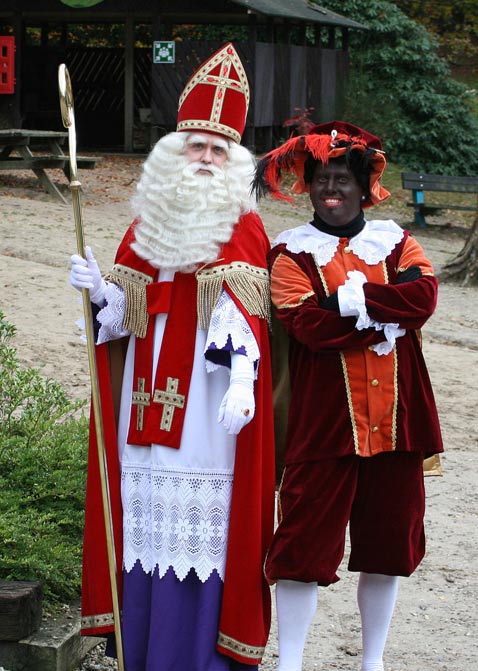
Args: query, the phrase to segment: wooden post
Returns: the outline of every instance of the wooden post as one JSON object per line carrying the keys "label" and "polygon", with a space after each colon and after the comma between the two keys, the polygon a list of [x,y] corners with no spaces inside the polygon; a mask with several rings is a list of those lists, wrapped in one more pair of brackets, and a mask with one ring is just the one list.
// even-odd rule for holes
{"label": "wooden post", "polygon": [[42,603],[43,591],[40,582],[16,581],[0,581],[0,641],[18,641],[34,633],[40,626],[42,618]]}
{"label": "wooden post", "polygon": [[342,51],[344,51],[348,52],[349,48],[350,39],[349,38],[349,30],[346,26],[342,30]]}
{"label": "wooden post", "polygon": [[335,45],[336,37],[335,30],[334,26],[330,26],[328,30],[328,41],[327,48],[331,49],[335,49]]}
{"label": "wooden post", "polygon": [[127,16],[125,24],[125,50],[124,67],[125,71],[124,90],[124,148],[125,152],[133,152],[134,118],[134,21],[131,16]]}
{"label": "wooden post", "polygon": [[[160,135],[158,125],[158,112],[156,104],[156,97],[153,90],[156,84],[155,69],[155,64],[151,63],[151,80],[150,103],[151,112],[150,131],[150,146],[152,147],[159,139]],[[159,0],[155,0],[155,7],[156,11],[154,12],[152,30],[152,42],[160,40],[162,24],[160,17],[160,13]]]}
{"label": "wooden post", "polygon": [[24,23],[20,12],[15,12],[14,17],[12,22],[14,31],[16,51],[15,52],[15,76],[16,80],[15,87],[15,92],[13,98],[12,121],[14,128],[22,128],[21,101],[21,94],[22,78],[21,74],[22,64],[22,57],[24,37]]}

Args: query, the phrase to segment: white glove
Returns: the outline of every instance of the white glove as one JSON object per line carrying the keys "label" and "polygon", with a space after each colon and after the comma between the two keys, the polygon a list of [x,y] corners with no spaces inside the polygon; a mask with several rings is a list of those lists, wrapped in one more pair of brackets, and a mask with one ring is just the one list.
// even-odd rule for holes
{"label": "white glove", "polygon": [[76,289],[81,292],[83,288],[89,289],[90,293],[90,300],[97,305],[103,307],[105,300],[105,293],[106,283],[102,278],[98,265],[94,257],[90,247],[86,247],[85,250],[86,259],[77,254],[71,256],[70,284]]}
{"label": "white glove", "polygon": [[218,422],[223,424],[228,433],[232,435],[237,435],[243,427],[253,419],[255,411],[255,404],[253,387],[254,383],[254,365],[249,361],[245,355],[235,353],[231,353],[231,366],[230,385],[220,405],[218,416]]}

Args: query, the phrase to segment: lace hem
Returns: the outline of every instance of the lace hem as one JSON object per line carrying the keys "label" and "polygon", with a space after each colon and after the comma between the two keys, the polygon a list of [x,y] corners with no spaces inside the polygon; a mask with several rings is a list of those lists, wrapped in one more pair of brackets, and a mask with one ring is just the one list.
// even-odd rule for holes
{"label": "lace hem", "polygon": [[[260,357],[259,349],[255,338],[245,318],[227,292],[223,290],[214,309],[211,319],[206,341],[205,352],[210,348],[211,344],[215,344],[216,348],[220,349],[224,349],[230,338],[234,352],[244,348],[248,360],[252,363],[256,363]],[[208,373],[219,368],[219,365],[206,359],[206,369]]]}
{"label": "lace hem", "polygon": [[181,582],[193,568],[202,583],[206,581],[214,570],[224,580],[229,514],[232,492],[233,474],[227,472],[179,470],[129,465],[122,469],[122,489],[124,520],[124,567],[129,573],[138,559],[146,573],[152,573],[157,566],[161,578],[171,566]]}
{"label": "lace hem", "polygon": [[105,296],[106,304],[98,313],[97,320],[100,325],[97,340],[97,344],[99,344],[124,337],[130,334],[130,331],[123,327],[123,322],[126,309],[126,304],[124,290],[119,286],[111,282],[107,282],[105,286]]}

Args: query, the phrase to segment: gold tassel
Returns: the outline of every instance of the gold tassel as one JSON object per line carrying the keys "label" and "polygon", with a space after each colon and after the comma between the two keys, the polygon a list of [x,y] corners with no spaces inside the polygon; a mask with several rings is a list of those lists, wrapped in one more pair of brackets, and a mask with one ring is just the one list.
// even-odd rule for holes
{"label": "gold tassel", "polygon": [[148,324],[148,317],[146,295],[146,286],[154,281],[152,277],[143,273],[138,272],[120,264],[116,264],[109,273],[105,274],[105,281],[111,280],[123,288],[125,292],[126,310],[123,323],[124,328],[128,329],[135,335],[140,338],[145,338]]}
{"label": "gold tassel", "polygon": [[267,269],[253,266],[243,262],[233,262],[232,264],[202,269],[196,273],[198,283],[197,306],[199,328],[207,329],[213,311],[225,282],[250,315],[254,315],[267,320],[268,324],[271,325],[270,279]]}

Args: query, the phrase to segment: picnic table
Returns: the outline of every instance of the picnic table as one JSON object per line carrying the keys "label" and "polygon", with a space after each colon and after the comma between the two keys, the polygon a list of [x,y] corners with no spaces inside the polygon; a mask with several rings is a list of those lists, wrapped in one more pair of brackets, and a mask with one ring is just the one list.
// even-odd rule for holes
{"label": "picnic table", "polygon": [[[58,199],[65,203],[67,202],[62,193],[54,183],[46,171],[48,169],[61,169],[69,179],[69,157],[62,150],[69,133],[61,131],[17,129],[0,129],[0,170],[32,170],[45,190]],[[90,169],[95,167],[96,163],[99,159],[95,157],[77,157],[77,167]],[[41,154],[33,152],[41,149]]]}

